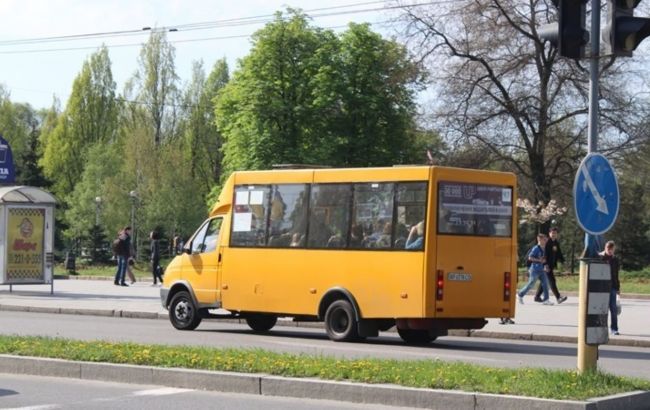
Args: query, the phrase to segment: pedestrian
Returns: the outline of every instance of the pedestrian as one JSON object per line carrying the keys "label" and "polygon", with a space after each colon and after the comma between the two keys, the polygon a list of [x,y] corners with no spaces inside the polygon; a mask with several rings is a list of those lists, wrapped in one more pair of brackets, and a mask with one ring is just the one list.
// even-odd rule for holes
{"label": "pedestrian", "polygon": [[117,237],[113,244],[113,250],[117,259],[117,269],[114,281],[114,285],[119,286],[128,286],[125,282],[125,278],[127,267],[127,261],[130,255],[131,239],[130,235],[131,231],[131,227],[128,226],[119,232]]}
{"label": "pedestrian", "polygon": [[518,292],[518,299],[520,304],[524,304],[524,296],[535,284],[538,279],[542,282],[543,294],[544,297],[542,303],[545,305],[554,305],[549,299],[548,284],[545,269],[546,260],[545,253],[545,247],[548,239],[545,234],[541,233],[537,235],[537,243],[529,252],[527,258],[530,263],[528,283]]}
{"label": "pedestrian", "polygon": [[130,240],[129,243],[129,256],[127,260],[126,274],[128,277],[132,286],[136,281],[135,276],[133,270],[135,266],[136,256],[136,252],[135,248],[134,241]]}
{"label": "pedestrian", "polygon": [[611,335],[619,335],[617,311],[617,296],[620,297],[620,291],[619,270],[620,266],[618,258],[615,255],[615,245],[614,241],[608,241],[605,245],[605,249],[599,253],[602,259],[608,262],[610,266],[611,278],[611,287],[609,300],[610,324]]}
{"label": "pedestrian", "polygon": [[150,231],[150,239],[151,263],[153,278],[153,285],[156,286],[159,279],[161,286],[163,282],[160,265],[159,266],[160,260],[159,237],[158,232],[154,231]]}
{"label": "pedestrian", "polygon": [[127,261],[126,274],[130,281],[131,285],[135,284],[136,281],[135,276],[133,271],[135,264],[135,257],[130,255]]}
{"label": "pedestrian", "polygon": [[[558,238],[558,229],[554,227],[549,230],[549,238],[545,246],[546,266],[547,267],[546,272],[550,289],[556,298],[558,304],[560,304],[567,300],[567,296],[561,296],[561,295],[557,287],[556,279],[554,275],[554,272],[558,265],[558,261],[564,264],[565,260],[561,250]],[[535,302],[542,302],[541,296],[543,291],[541,283],[537,289],[535,297]]]}

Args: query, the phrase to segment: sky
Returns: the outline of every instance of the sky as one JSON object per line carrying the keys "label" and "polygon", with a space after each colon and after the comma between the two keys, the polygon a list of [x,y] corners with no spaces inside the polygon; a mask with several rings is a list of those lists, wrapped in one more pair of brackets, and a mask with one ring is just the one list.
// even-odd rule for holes
{"label": "sky", "polygon": [[[133,75],[138,66],[138,57],[142,44],[147,41],[149,33],[143,27],[174,29],[178,31],[168,31],[168,39],[176,49],[176,70],[183,83],[190,81],[192,61],[203,60],[206,73],[210,72],[215,61],[225,57],[232,72],[240,59],[250,52],[250,35],[262,27],[264,23],[224,24],[223,20],[256,17],[264,22],[275,12],[290,7],[302,9],[313,18],[312,23],[316,26],[342,31],[349,22],[371,23],[373,29],[385,36],[393,35],[393,29],[386,22],[395,15],[395,11],[384,9],[384,2],[361,0],[157,0],[0,0],[0,82],[9,93],[13,103],[28,103],[37,109],[51,107],[55,95],[60,101],[63,109],[70,94],[73,81],[80,71],[84,62],[103,43],[107,45],[118,93],[122,91],[124,83]],[[70,36],[83,35],[92,33],[111,33],[105,37],[89,39],[69,39]],[[51,41],[52,37],[68,36],[65,40]],[[118,36],[114,32],[127,32]],[[22,40],[42,40],[27,42]]]}

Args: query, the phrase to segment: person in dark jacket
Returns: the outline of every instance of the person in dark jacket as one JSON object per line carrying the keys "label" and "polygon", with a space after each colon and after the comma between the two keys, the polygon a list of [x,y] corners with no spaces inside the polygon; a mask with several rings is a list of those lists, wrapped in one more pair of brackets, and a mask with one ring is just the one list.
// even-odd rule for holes
{"label": "person in dark jacket", "polygon": [[160,265],[159,266],[160,260],[159,234],[155,231],[150,232],[151,267],[152,266],[153,281],[153,285],[157,284],[159,279],[161,286],[163,281]]}
{"label": "person in dark jacket", "polygon": [[612,335],[619,335],[616,300],[618,295],[620,295],[620,289],[619,272],[620,266],[618,258],[614,255],[615,249],[615,245],[614,241],[607,241],[604,251],[599,253],[602,259],[609,263],[611,270],[611,284],[612,284],[609,301],[610,319],[610,327]]}
{"label": "person in dark jacket", "polygon": [[114,283],[117,286],[128,286],[125,282],[125,276],[127,268],[127,261],[130,255],[131,239],[131,227],[128,226],[118,233],[117,243],[115,247],[115,251],[118,263]]}
{"label": "person in dark jacket", "polygon": [[[546,272],[550,289],[556,298],[558,304],[560,304],[567,300],[567,297],[561,295],[557,287],[556,280],[554,274],[555,269],[557,269],[558,261],[564,264],[565,260],[562,253],[558,239],[558,229],[554,227],[549,230],[549,238],[545,246],[546,266]],[[543,291],[541,284],[538,287],[534,300],[537,302],[542,302],[541,296]]]}

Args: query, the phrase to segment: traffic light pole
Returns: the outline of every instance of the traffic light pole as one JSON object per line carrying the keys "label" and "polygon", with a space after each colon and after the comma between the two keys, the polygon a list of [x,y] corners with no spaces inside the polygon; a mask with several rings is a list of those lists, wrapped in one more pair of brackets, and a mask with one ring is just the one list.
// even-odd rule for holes
{"label": "traffic light pole", "polygon": [[600,42],[600,16],[601,4],[600,0],[592,0],[591,13],[591,26],[590,41],[591,45],[590,62],[590,82],[589,105],[589,126],[588,153],[597,152],[598,123],[598,108],[599,82],[598,84],[599,70]]}
{"label": "traffic light pole", "polygon": [[[591,24],[590,41],[591,45],[590,62],[589,120],[588,133],[588,153],[597,152],[598,122],[599,98],[599,82],[600,30],[600,16],[601,4],[600,0],[591,0]],[[598,346],[586,345],[588,268],[585,261],[581,260],[580,265],[579,296],[578,346],[578,353],[577,366],[580,373],[597,370]],[[585,258],[594,258],[598,256],[592,244],[597,241],[591,235],[585,232]]]}

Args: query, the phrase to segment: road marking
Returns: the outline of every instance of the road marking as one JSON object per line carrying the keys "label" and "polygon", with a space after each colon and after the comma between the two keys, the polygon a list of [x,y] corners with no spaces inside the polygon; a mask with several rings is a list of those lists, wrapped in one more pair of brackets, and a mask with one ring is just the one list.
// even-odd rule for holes
{"label": "road marking", "polygon": [[162,396],[167,395],[178,394],[193,391],[192,389],[170,388],[161,388],[157,389],[154,389],[137,391],[132,393],[132,395],[137,396]]}
{"label": "road marking", "polygon": [[12,408],[1,408],[4,410],[44,410],[61,408],[61,406],[59,405],[54,404],[50,405],[43,405],[31,406]]}

